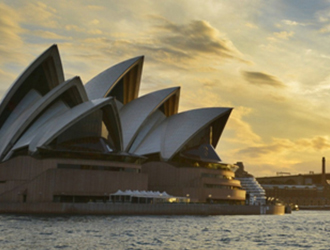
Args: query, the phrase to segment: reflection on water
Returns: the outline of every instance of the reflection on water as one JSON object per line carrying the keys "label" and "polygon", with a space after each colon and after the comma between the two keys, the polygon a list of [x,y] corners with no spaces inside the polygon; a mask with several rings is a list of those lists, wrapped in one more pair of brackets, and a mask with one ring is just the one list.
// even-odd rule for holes
{"label": "reflection on water", "polygon": [[330,227],[330,211],[300,211],[281,216],[154,216],[36,216],[0,215],[0,249],[127,249],[303,249],[329,249]]}

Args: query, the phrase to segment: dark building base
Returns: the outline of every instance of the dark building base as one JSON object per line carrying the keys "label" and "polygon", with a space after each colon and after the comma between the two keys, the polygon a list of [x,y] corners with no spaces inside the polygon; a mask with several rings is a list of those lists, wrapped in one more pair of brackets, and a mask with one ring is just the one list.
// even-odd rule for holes
{"label": "dark building base", "polygon": [[283,215],[285,212],[285,206],[281,205],[254,206],[240,205],[229,205],[207,204],[124,204],[102,203],[85,204],[69,203],[0,203],[0,213],[29,214],[78,214],[101,215],[257,215],[264,214]]}
{"label": "dark building base", "polygon": [[319,205],[321,206],[315,205],[316,206],[311,205],[307,206],[309,205],[305,206],[299,206],[299,210],[330,210],[330,206],[328,205],[323,205],[325,206]]}

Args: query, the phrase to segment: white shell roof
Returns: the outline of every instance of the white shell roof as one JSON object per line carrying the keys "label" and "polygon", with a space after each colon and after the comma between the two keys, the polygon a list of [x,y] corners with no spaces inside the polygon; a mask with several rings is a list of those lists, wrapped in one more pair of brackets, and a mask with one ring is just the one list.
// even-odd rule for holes
{"label": "white shell roof", "polygon": [[127,148],[132,142],[143,124],[151,114],[161,106],[169,98],[177,93],[180,89],[180,87],[171,88],[165,89],[151,93],[150,93],[132,101],[122,107],[120,111],[120,117],[123,131],[124,131],[123,137],[123,141],[124,149],[127,150]]}
{"label": "white shell roof", "polygon": [[145,155],[157,152],[160,152],[162,159],[168,160],[172,157],[195,135],[215,120],[233,109],[229,108],[204,108],[202,109],[192,110],[174,115],[169,117],[160,124],[157,128],[152,131],[135,151],[135,154]]}
{"label": "white shell roof", "polygon": [[74,107],[66,112],[54,118],[47,121],[38,132],[38,133],[34,138],[29,145],[29,150],[31,153],[36,152],[38,147],[41,147],[47,145],[58,136],[67,129],[82,119],[95,111],[104,107],[107,105],[114,105],[114,98],[103,98],[86,102]]}
{"label": "white shell roof", "polygon": [[131,68],[131,67],[135,65],[138,61],[143,60],[144,56],[138,56],[140,57],[133,58],[125,61],[113,66],[97,75],[97,76],[93,78],[85,84],[85,88],[88,95],[89,99],[94,100],[92,99],[104,98],[116,84]]}
{"label": "white shell roof", "polygon": [[[162,121],[166,119],[166,117],[161,111],[157,110],[147,119],[147,120],[138,133],[134,140],[132,144],[129,148],[128,152],[133,153],[136,149],[143,141],[144,139],[149,133],[151,131],[159,125]],[[153,148],[153,150],[156,150],[156,148]],[[161,150],[159,150],[155,152],[159,152]]]}
{"label": "white shell roof", "polygon": [[[103,120],[118,150],[141,155],[146,155],[158,152],[163,160],[168,160],[176,154],[200,132],[219,118],[221,118],[221,127],[217,127],[217,133],[213,133],[213,137],[219,137],[232,108],[207,108],[189,111],[177,114],[180,87],[165,89],[148,94],[137,99],[144,57],[136,57],[120,63],[104,71],[92,79],[84,87],[78,77],[65,82],[60,58],[57,46],[53,45],[35,60],[10,87],[0,104],[0,159],[9,159],[15,150],[28,146],[31,154],[35,153],[39,147],[46,146],[66,130],[95,111],[102,109],[104,115]],[[123,103],[113,98],[105,98],[119,82],[124,85],[115,89],[116,94],[123,95]],[[32,79],[35,74],[43,79],[39,82]],[[71,97],[70,104],[65,101]],[[161,106],[164,113],[159,110]]]}
{"label": "white shell roof", "polygon": [[16,92],[30,75],[44,62],[50,58],[53,60],[55,66],[54,71],[55,69],[56,75],[52,75],[52,77],[56,77],[58,83],[60,83],[64,81],[64,76],[61,62],[58,50],[57,45],[53,45],[49,48],[43,53],[33,62],[29,65],[25,71],[20,75],[14,83],[13,83],[5,94],[0,104],[0,117],[3,112],[5,108],[8,104]]}
{"label": "white shell roof", "polygon": [[[5,132],[2,128],[0,138],[2,142],[0,146],[0,155],[3,155],[7,150],[13,146],[16,148],[24,146],[26,144],[20,145],[14,145],[15,142],[25,133],[27,128],[36,122],[40,125],[44,123],[49,119],[49,115],[46,115],[39,117],[38,122],[34,120],[43,112],[47,113],[48,110],[45,110],[49,105],[63,94],[75,87],[79,94],[83,102],[88,101],[87,96],[85,90],[79,77],[75,77],[57,86],[36,102],[27,110],[13,122],[9,129],[5,130]],[[50,110],[50,113],[54,115],[53,111],[60,112],[60,110]],[[36,129],[33,133],[39,133]],[[30,130],[30,132],[30,138],[32,135]],[[64,107],[62,104],[62,111]]]}
{"label": "white shell roof", "polygon": [[6,134],[8,130],[12,127],[13,123],[32,106],[41,99],[42,99],[42,95],[37,91],[35,89],[31,89],[30,91],[25,94],[25,95],[20,101],[4,122],[0,130],[0,139],[2,139],[4,134]]}
{"label": "white shell roof", "polygon": [[39,128],[41,128],[48,120],[53,118],[65,112],[70,109],[64,102],[60,101],[59,101],[55,103],[44,112],[28,129],[15,144],[12,148],[10,152],[8,153],[4,159],[5,160],[16,150],[21,148],[24,147],[28,146],[31,141],[36,135],[38,132]]}

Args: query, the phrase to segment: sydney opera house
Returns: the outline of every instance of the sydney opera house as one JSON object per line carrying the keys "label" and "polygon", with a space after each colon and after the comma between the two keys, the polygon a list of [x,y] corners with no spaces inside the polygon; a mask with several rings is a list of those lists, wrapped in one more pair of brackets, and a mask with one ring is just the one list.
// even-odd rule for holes
{"label": "sydney opera house", "polygon": [[236,204],[245,203],[245,191],[241,187],[240,181],[235,179],[236,165],[223,163],[215,150],[226,123],[231,113],[232,108],[204,108],[178,113],[180,87],[162,89],[139,97],[139,93],[144,57],[136,57],[120,63],[102,72],[84,85],[79,77],[65,80],[57,45],[53,45],[37,58],[17,79],[2,98],[0,109],[0,203],[15,203],[48,202],[61,203],[70,202],[83,203],[93,201],[108,201],[109,195],[121,190],[148,190],[166,192],[171,195],[190,198],[192,202],[204,202]]}

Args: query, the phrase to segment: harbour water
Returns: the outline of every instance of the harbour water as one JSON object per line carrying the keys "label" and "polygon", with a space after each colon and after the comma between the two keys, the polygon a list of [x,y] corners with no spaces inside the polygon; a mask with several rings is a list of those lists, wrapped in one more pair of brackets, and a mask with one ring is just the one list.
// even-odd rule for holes
{"label": "harbour water", "polygon": [[233,249],[330,249],[330,211],[299,211],[279,216],[268,215],[258,216],[42,216],[20,215],[0,215],[0,249],[25,249],[119,249]]}

